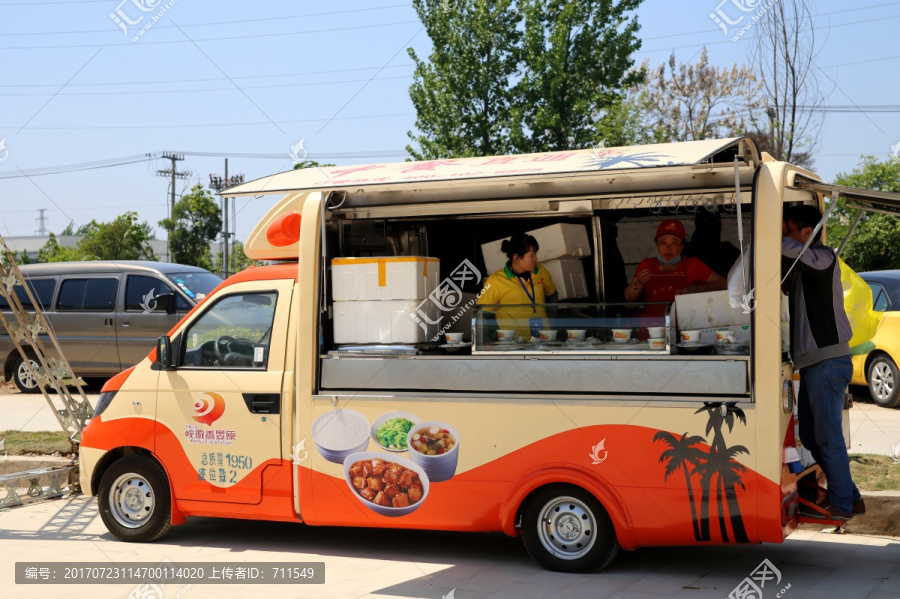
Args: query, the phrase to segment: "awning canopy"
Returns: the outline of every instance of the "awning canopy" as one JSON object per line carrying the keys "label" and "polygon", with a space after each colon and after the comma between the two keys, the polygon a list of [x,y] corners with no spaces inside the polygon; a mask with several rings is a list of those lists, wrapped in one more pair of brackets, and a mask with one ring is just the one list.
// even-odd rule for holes
{"label": "awning canopy", "polygon": [[446,190],[446,181],[459,181],[468,188],[477,187],[479,183],[494,186],[522,183],[548,183],[545,194],[553,194],[555,188],[566,186],[574,178],[585,184],[592,178],[606,178],[618,172],[627,173],[649,169],[706,165],[724,166],[732,164],[734,156],[740,155],[744,166],[759,164],[760,157],[755,144],[747,138],[732,138],[675,143],[577,150],[545,153],[347,166],[305,168],[271,175],[222,191],[223,196],[254,196],[318,190],[345,190],[351,193],[427,190],[438,186]]}

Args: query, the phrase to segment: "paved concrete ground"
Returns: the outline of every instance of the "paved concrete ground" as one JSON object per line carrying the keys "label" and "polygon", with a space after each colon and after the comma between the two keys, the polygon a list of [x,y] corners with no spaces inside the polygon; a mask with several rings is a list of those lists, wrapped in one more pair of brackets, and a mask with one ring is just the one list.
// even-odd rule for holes
{"label": "paved concrete ground", "polygon": [[766,558],[778,569],[782,580],[764,585],[762,597],[769,599],[790,585],[780,598],[900,599],[900,539],[824,534],[817,528],[797,532],[782,544],[694,548],[649,548],[623,553],[602,574],[568,575],[543,571],[526,555],[519,540],[503,536],[412,531],[318,528],[290,524],[198,518],[172,530],[163,540],[152,544],[119,543],[102,527],[93,498],[75,497],[0,512],[0,597],[60,597],[70,599],[127,598],[136,585],[23,586],[14,584],[14,562],[83,561],[102,566],[133,560],[155,565],[167,559],[173,562],[286,562],[317,561],[326,563],[325,585],[194,585],[189,588],[168,584],[161,595],[150,595],[153,599],[270,598],[302,597],[345,599],[379,597],[442,599],[452,590],[454,599],[497,598],[523,599],[554,598],[661,598],[724,599]]}

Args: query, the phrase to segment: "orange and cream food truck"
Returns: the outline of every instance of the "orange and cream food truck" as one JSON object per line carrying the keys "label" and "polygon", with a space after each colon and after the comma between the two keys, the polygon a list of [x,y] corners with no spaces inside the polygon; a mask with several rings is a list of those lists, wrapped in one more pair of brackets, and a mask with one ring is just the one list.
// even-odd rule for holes
{"label": "orange and cream food truck", "polygon": [[[783,206],[803,202],[823,208],[825,196],[842,195],[852,207],[890,212],[900,204],[896,195],[829,186],[812,173],[759,153],[751,140],[741,138],[621,148],[295,170],[230,188],[228,196],[281,195],[244,245],[249,258],[285,262],[246,270],[228,279],[187,315],[145,360],[106,383],[80,447],[82,490],[98,497],[101,517],[112,534],[126,541],[154,541],[190,516],[275,520],[315,525],[495,532],[521,536],[532,557],[546,569],[589,572],[608,566],[619,550],[650,546],[780,542],[798,526],[800,503],[822,501],[821,471],[799,448],[782,298],[781,223]],[[665,219],[679,220],[691,240],[685,249],[725,275],[740,262],[740,308],[726,291],[686,295],[652,310],[624,301],[623,292],[641,259],[655,255],[654,232]],[[482,300],[489,274],[512,279],[499,248],[502,238],[527,231],[539,241],[539,260],[556,287],[544,305],[492,306]]]}

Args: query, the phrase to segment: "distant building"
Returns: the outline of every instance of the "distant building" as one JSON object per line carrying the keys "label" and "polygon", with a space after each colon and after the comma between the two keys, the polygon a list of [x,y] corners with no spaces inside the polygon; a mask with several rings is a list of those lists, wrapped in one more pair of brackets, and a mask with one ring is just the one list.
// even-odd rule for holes
{"label": "distant building", "polygon": [[[24,250],[32,262],[36,262],[38,252],[50,239],[49,235],[35,235],[31,236],[4,237],[4,240],[9,248],[18,255]],[[149,243],[158,260],[162,262],[168,262],[167,240],[150,240]],[[68,248],[74,248],[82,238],[82,236],[59,235],[55,235],[56,239],[60,246]],[[211,245],[211,249],[215,246]]]}

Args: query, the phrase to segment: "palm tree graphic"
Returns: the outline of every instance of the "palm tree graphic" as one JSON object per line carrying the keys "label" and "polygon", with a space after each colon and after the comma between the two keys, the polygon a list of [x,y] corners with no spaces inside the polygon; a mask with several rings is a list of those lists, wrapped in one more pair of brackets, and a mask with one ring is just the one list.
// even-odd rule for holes
{"label": "palm tree graphic", "polygon": [[[659,462],[668,462],[664,477],[664,481],[679,468],[684,469],[696,541],[710,541],[710,506],[711,492],[716,494],[717,519],[723,542],[729,542],[728,521],[735,542],[745,543],[749,542],[737,499],[737,486],[746,489],[740,474],[748,470],[734,458],[741,453],[749,454],[749,450],[742,445],[728,446],[724,438],[724,428],[731,432],[737,419],[746,426],[746,417],[743,411],[736,406],[736,402],[704,402],[704,406],[694,413],[706,412],[708,416],[705,435],[714,434],[708,452],[699,447],[707,441],[701,436],[687,437],[687,432],[679,440],[668,432],[660,431],[654,437],[654,441],[663,441],[671,447],[661,454]],[[697,513],[692,478],[696,475],[699,479],[701,489],[699,523]],[[687,471],[688,466],[692,467],[691,472]]]}
{"label": "palm tree graphic", "polygon": [[659,458],[659,462],[667,462],[664,477],[664,481],[679,469],[683,470],[688,491],[695,537],[699,541],[700,534],[692,485],[690,479],[689,465],[695,469],[706,454],[696,445],[705,443],[705,439],[698,435],[687,437],[687,433],[683,434],[680,440],[675,436],[663,430],[654,435],[654,441],[663,441],[669,445],[670,449],[664,451]]}

